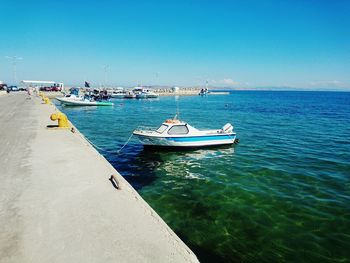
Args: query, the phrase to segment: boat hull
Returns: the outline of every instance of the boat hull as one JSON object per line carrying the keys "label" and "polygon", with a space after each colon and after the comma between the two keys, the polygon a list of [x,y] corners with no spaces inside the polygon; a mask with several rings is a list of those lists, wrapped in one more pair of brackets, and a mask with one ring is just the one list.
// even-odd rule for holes
{"label": "boat hull", "polygon": [[97,101],[79,100],[69,100],[61,98],[59,99],[57,98],[61,103],[67,106],[111,106],[115,105],[111,102],[103,102]]}
{"label": "boat hull", "polygon": [[175,137],[157,137],[138,134],[135,134],[144,146],[161,147],[169,147],[167,148],[174,147],[194,148],[205,147],[215,146],[228,145],[235,143],[236,134],[232,133],[232,134],[213,135],[199,136]]}
{"label": "boat hull", "polygon": [[111,98],[120,99],[121,99],[125,98],[125,94],[111,94]]}
{"label": "boat hull", "polygon": [[147,99],[154,98],[158,98],[158,95],[146,94],[139,94],[135,96],[137,97],[135,98],[140,99]]}

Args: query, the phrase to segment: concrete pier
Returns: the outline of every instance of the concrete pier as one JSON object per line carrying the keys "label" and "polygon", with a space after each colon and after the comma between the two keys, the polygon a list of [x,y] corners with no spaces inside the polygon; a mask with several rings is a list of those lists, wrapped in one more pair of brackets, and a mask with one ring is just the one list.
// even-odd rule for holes
{"label": "concrete pier", "polygon": [[[69,130],[50,129],[46,126],[54,124],[48,117],[57,110],[54,106],[43,104],[39,98],[27,99],[27,95],[22,93],[13,93],[0,97],[0,240],[0,262],[155,262],[199,262],[191,251],[123,178],[84,138],[78,131],[74,133]],[[112,173],[118,179],[121,190],[115,189],[109,180]]]}

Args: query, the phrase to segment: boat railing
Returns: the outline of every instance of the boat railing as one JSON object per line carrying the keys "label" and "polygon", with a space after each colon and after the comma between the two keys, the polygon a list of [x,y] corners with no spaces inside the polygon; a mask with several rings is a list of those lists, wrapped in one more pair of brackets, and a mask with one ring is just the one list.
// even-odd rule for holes
{"label": "boat railing", "polygon": [[136,130],[143,131],[155,131],[159,128],[157,127],[143,126],[138,126]]}

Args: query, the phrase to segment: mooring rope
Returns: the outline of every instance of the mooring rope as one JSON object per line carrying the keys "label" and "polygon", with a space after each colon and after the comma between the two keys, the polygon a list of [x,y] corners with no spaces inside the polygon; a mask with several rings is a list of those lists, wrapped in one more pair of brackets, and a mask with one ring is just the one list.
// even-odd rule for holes
{"label": "mooring rope", "polygon": [[84,137],[94,148],[99,150],[102,151],[108,152],[108,151],[96,145],[85,136]]}
{"label": "mooring rope", "polygon": [[84,137],[94,148],[103,152],[111,153],[115,153],[119,154],[130,141],[133,135],[132,133],[126,142],[118,151],[112,151],[104,149],[98,146],[92,142],[86,137],[84,135]]}
{"label": "mooring rope", "polygon": [[133,136],[133,133],[131,133],[131,134],[127,141],[126,142],[117,152],[119,154],[123,149],[129,142]]}

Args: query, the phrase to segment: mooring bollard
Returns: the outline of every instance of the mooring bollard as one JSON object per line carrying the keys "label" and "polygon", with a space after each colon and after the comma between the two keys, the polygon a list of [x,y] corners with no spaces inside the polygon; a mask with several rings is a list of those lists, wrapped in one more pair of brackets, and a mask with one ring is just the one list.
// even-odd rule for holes
{"label": "mooring bollard", "polygon": [[58,120],[58,127],[61,128],[69,128],[69,124],[68,119],[66,115],[60,112],[56,113],[55,113],[50,116],[50,118],[53,122],[54,121]]}
{"label": "mooring bollard", "polygon": [[46,97],[43,98],[45,104],[50,104],[50,99]]}

